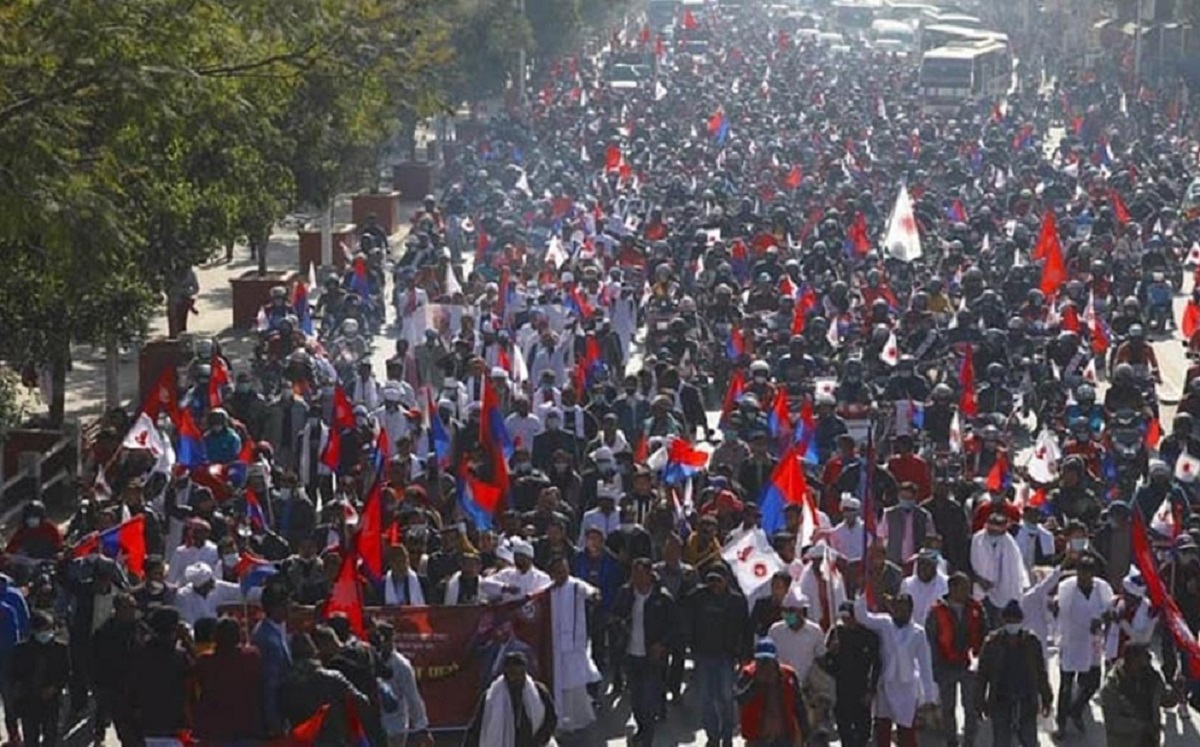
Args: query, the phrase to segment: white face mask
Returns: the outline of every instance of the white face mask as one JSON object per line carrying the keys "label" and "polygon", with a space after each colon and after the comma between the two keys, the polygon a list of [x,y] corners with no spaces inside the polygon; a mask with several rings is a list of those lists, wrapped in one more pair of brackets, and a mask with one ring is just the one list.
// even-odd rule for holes
{"label": "white face mask", "polygon": [[1021,631],[1022,627],[1021,623],[1005,623],[1003,627],[1005,632],[1010,635],[1016,635]]}
{"label": "white face mask", "polygon": [[240,558],[238,554],[234,553],[232,554],[227,554],[222,556],[222,561],[225,566],[230,567],[236,566]]}
{"label": "white face mask", "polygon": [[33,635],[36,641],[44,644],[49,642],[53,639],[54,635],[53,631],[41,631]]}
{"label": "white face mask", "polygon": [[31,529],[40,527],[41,519],[40,517],[32,516],[33,517],[28,517],[25,521],[26,526]]}

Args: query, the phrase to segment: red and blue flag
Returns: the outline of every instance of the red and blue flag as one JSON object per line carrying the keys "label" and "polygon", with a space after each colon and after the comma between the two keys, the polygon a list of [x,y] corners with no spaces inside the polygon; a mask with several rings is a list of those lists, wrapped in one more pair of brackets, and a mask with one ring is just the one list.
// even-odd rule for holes
{"label": "red and blue flag", "polygon": [[138,577],[143,575],[146,554],[145,533],[145,515],[138,514],[116,526],[100,532],[94,532],[86,536],[76,545],[71,554],[71,558],[80,558],[98,552],[109,558],[123,558],[126,568]]}

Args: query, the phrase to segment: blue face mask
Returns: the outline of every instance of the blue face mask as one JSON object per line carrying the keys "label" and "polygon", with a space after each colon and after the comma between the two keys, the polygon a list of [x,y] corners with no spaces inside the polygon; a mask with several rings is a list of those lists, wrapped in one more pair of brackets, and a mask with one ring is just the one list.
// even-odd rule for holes
{"label": "blue face mask", "polygon": [[899,506],[906,511],[910,511],[914,509],[916,505],[914,499],[901,499],[899,502]]}

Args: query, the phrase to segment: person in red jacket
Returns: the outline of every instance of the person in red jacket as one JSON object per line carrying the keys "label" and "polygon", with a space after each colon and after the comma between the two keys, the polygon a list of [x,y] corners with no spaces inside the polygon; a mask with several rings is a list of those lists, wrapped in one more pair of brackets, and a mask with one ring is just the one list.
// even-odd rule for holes
{"label": "person in red jacket", "polygon": [[61,551],[63,544],[63,535],[55,524],[47,519],[46,509],[41,500],[33,500],[23,509],[21,525],[12,536],[5,549],[5,553],[26,556],[40,560],[52,559]]}
{"label": "person in red jacket", "polygon": [[988,628],[985,611],[981,603],[971,597],[972,583],[966,574],[958,572],[949,579],[947,596],[933,605],[925,621],[925,629],[930,645],[934,679],[937,684],[942,712],[942,726],[949,745],[960,744],[956,716],[957,702],[956,697],[961,693],[965,716],[963,743],[973,744],[978,722],[977,715],[971,702],[971,663],[978,659]]}
{"label": "person in red jacket", "polygon": [[789,747],[803,742],[808,732],[807,714],[801,691],[801,684],[793,668],[779,663],[774,640],[763,638],[756,643],[753,661],[742,668],[734,690],[740,707],[740,731],[748,747]]}
{"label": "person in red jacket", "polygon": [[932,490],[932,482],[930,466],[926,460],[913,453],[914,447],[913,437],[909,435],[900,435],[894,438],[895,454],[888,460],[887,468],[898,483],[912,482],[918,487],[917,502],[923,502],[931,496]]}

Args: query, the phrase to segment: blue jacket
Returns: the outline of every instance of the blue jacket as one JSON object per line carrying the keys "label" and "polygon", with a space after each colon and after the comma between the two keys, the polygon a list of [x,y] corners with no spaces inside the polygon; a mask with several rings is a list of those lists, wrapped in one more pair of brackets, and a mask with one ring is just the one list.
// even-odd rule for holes
{"label": "blue jacket", "polygon": [[264,619],[255,628],[251,637],[251,642],[258,650],[261,657],[263,676],[263,706],[265,723],[269,734],[282,734],[284,723],[281,702],[281,690],[284,678],[290,670],[292,662],[290,652],[277,626]]}
{"label": "blue jacket", "polygon": [[241,448],[241,439],[237,432],[230,428],[219,431],[207,431],[204,437],[205,452],[210,463],[219,464],[229,464],[237,461]]}
{"label": "blue jacket", "polygon": [[598,588],[600,592],[600,601],[596,609],[599,614],[606,615],[612,607],[623,582],[623,574],[619,562],[606,550],[596,559],[591,558],[586,552],[579,552],[572,565],[572,575]]}
{"label": "blue jacket", "polygon": [[0,573],[0,656],[5,657],[11,654],[16,645],[27,637],[29,632],[29,617],[28,606],[22,593],[10,585],[11,579],[7,576]]}

